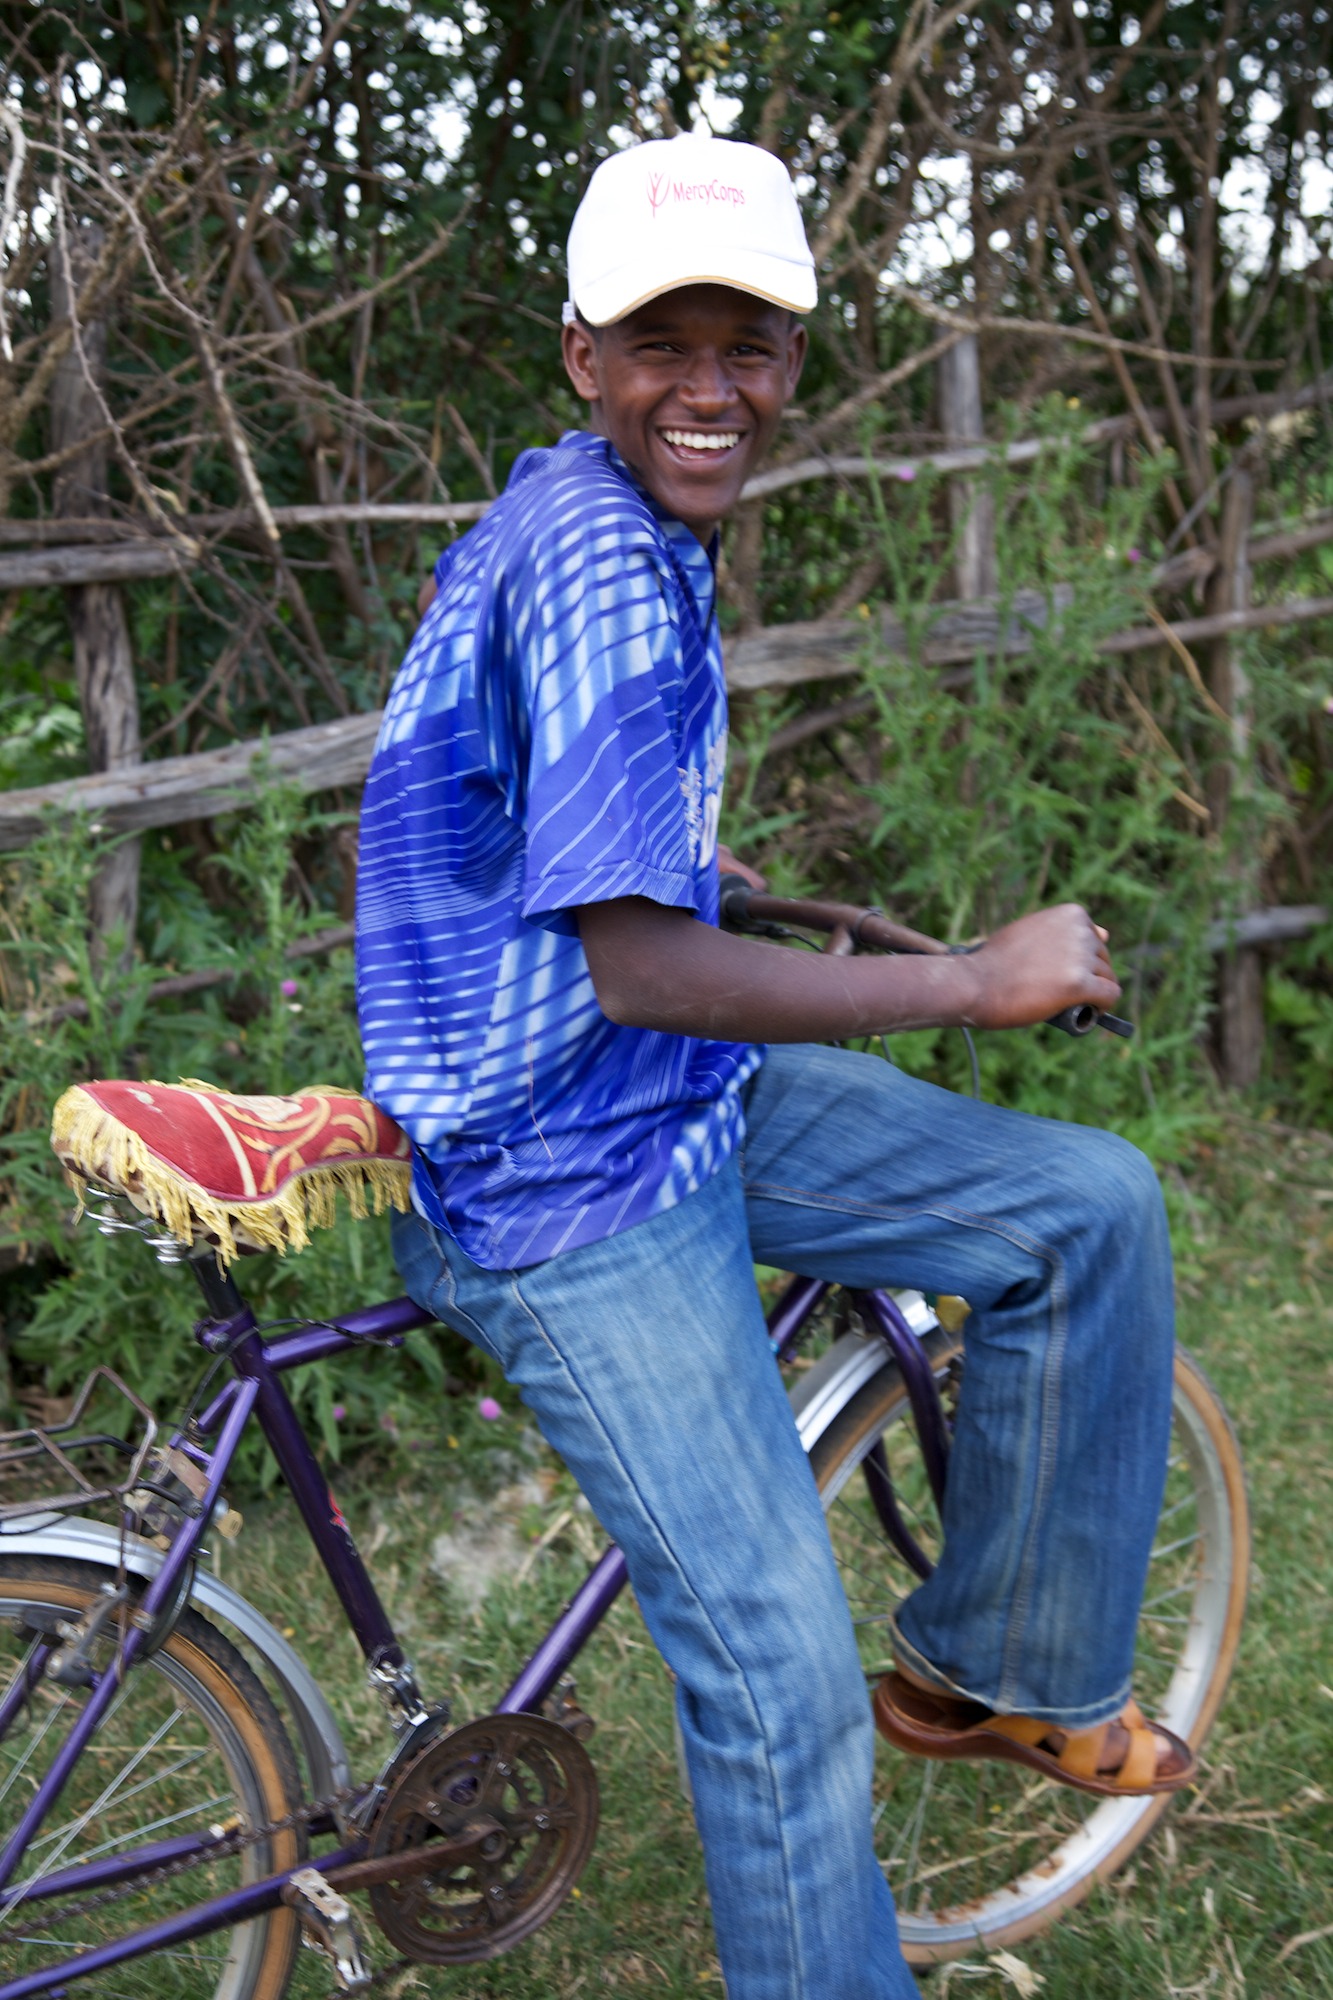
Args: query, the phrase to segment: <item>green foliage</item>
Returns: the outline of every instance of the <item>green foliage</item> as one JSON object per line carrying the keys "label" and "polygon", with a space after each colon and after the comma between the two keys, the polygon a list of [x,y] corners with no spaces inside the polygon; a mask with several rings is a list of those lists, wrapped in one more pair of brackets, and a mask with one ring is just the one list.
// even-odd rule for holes
{"label": "green foliage", "polygon": [[1297,1115],[1312,1124],[1327,1126],[1333,1119],[1333,994],[1319,977],[1317,968],[1328,963],[1327,926],[1323,937],[1299,955],[1310,965],[1313,960],[1316,976],[1306,983],[1293,976],[1293,971],[1270,967],[1265,986],[1265,1009],[1270,1027],[1277,1031],[1270,1042],[1270,1065],[1284,1097],[1291,1102]]}
{"label": "green foliage", "polygon": [[0,706],[0,788],[35,785],[81,774],[83,766],[83,725],[79,710],[72,702],[38,693],[28,697],[12,697]]}

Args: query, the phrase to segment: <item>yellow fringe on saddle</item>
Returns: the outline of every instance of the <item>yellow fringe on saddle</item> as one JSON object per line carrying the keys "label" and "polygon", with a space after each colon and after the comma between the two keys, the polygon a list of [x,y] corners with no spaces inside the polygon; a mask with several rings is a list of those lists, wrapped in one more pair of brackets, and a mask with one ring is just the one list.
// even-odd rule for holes
{"label": "yellow fringe on saddle", "polygon": [[[340,1192],[357,1220],[390,1206],[405,1213],[410,1205],[411,1163],[405,1136],[355,1092],[322,1086],[284,1098],[236,1098],[196,1079],[183,1079],[176,1087],[150,1083],[129,1087],[144,1095],[164,1088],[206,1095],[211,1119],[218,1128],[219,1151],[241,1157],[246,1125],[250,1127],[249,1153],[240,1172],[258,1181],[254,1193],[223,1194],[206,1188],[168,1160],[84,1086],[67,1088],[54,1108],[51,1138],[82,1211],[89,1181],[124,1194],[140,1212],[161,1222],[183,1244],[202,1238],[214,1248],[221,1264],[230,1264],[243,1249],[303,1250],[313,1229],[333,1226]],[[299,1132],[272,1128],[263,1108],[305,1111]],[[392,1156],[384,1139],[391,1133],[401,1145],[401,1157]],[[307,1161],[303,1149],[319,1140],[319,1156]],[[222,1106],[232,1106],[237,1116],[225,1121]],[[267,1152],[257,1143],[267,1134]]]}

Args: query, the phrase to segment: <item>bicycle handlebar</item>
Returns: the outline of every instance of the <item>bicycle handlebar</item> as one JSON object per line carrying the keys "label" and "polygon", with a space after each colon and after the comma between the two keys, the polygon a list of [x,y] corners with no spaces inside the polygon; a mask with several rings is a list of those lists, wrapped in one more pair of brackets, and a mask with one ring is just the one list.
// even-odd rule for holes
{"label": "bicycle handlebar", "polygon": [[[828,941],[823,950],[831,955],[851,955],[864,946],[895,954],[952,955],[958,949],[898,924],[876,909],[816,900],[777,897],[751,888],[739,875],[720,877],[720,920],[735,930],[781,936],[788,925],[826,933]],[[1126,1039],[1135,1034],[1133,1023],[1085,1003],[1065,1008],[1044,1023],[1072,1036],[1081,1037],[1098,1027]]]}

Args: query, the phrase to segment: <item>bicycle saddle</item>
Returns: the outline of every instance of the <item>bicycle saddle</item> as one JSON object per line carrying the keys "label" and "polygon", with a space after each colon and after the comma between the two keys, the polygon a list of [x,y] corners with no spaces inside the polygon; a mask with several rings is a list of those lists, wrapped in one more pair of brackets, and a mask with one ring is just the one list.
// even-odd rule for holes
{"label": "bicycle saddle", "polygon": [[411,1176],[410,1141],[401,1129],[366,1099],[350,1091],[320,1085],[290,1096],[237,1096],[194,1079],[172,1083],[99,1080],[67,1089],[53,1109],[52,1145],[78,1198],[80,1212],[89,1183],[127,1197],[140,1212],[161,1222],[180,1242],[212,1247],[224,1265],[244,1250],[305,1248],[311,1228],[333,1225],[338,1192],[345,1194],[353,1217],[366,1216],[368,1192],[376,1214],[388,1205],[407,1210]]}

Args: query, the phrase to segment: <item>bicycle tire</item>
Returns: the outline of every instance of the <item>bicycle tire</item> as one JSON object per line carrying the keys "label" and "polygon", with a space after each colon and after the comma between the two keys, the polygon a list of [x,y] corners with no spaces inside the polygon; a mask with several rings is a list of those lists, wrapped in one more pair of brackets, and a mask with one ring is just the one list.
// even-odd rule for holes
{"label": "bicycle tire", "polygon": [[[876,1769],[876,1845],[897,1901],[902,1947],[909,1962],[921,1966],[1011,1944],[1048,1926],[1124,1865],[1147,1838],[1170,1802],[1169,1796],[1094,1801],[1018,1767],[997,1763],[944,1764],[908,1759],[880,1741]],[[1250,1550],[1249,1512],[1239,1447],[1223,1406],[1196,1360],[1176,1350],[1171,1467],[1141,1618],[1135,1689],[1147,1708],[1199,1749],[1212,1725],[1234,1663],[1245,1608]],[[871,1683],[889,1664],[883,1617],[915,1581],[878,1526],[865,1479],[852,1480],[877,1442],[885,1446],[897,1494],[925,1545],[938,1547],[938,1533],[897,1367],[886,1361],[810,1451]],[[929,1344],[937,1375],[961,1366],[962,1340],[940,1331]],[[872,1547],[883,1557],[872,1576],[867,1565]],[[936,1907],[935,1896],[949,1877],[948,1901]]]}
{"label": "bicycle tire", "polygon": [[[265,1825],[295,1812],[302,1798],[298,1766],[278,1710],[260,1681],[230,1639],[189,1608],[159,1652],[128,1673],[119,1701],[80,1759],[41,1833],[40,1869],[21,1863],[18,1881],[130,1843],[240,1819],[247,1826]],[[75,1990],[99,2000],[282,2000],[300,1938],[295,1913],[283,1909],[163,1954],[152,1954],[78,1981]],[[30,1933],[0,1891],[0,1928],[16,1927],[28,1939],[6,1963],[0,1984],[121,1936],[191,1904],[299,1862],[306,1851],[303,1830],[293,1828],[59,1926],[56,1944],[40,1932],[43,1902],[32,1902]],[[76,1618],[109,1580],[107,1570],[77,1561],[0,1553],[0,1686],[8,1686],[33,1637],[55,1617]],[[0,1848],[16,1824],[33,1778],[45,1768],[63,1731],[55,1725],[61,1712],[72,1718],[81,1696],[42,1682],[0,1746]],[[65,1833],[95,1806],[96,1811],[54,1859]],[[52,1899],[55,1906],[84,1901],[76,1886]],[[108,1758],[124,1751],[125,1763],[113,1774]]]}

